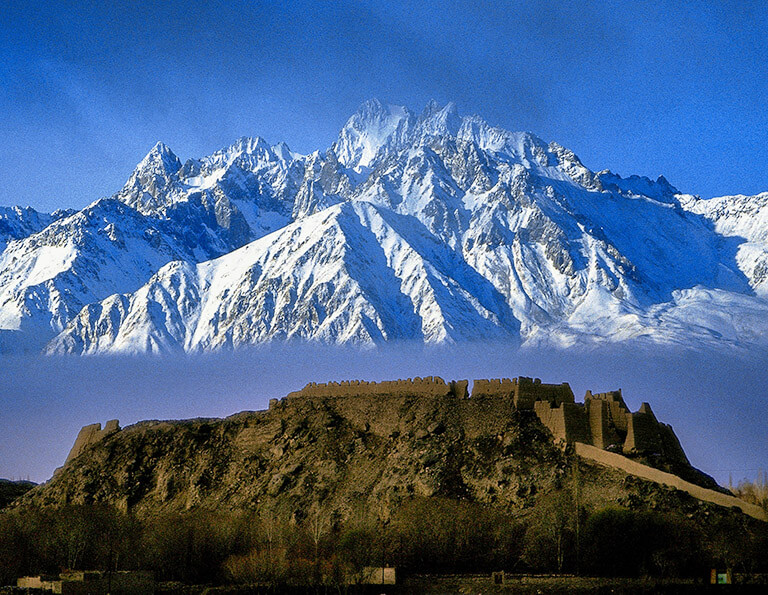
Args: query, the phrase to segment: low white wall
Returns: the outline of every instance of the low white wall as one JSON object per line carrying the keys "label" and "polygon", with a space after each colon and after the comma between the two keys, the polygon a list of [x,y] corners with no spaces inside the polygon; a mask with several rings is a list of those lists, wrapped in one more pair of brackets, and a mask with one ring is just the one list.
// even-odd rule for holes
{"label": "low white wall", "polygon": [[738,507],[746,514],[763,521],[768,521],[768,515],[761,507],[746,502],[734,496],[728,495],[693,484],[671,474],[637,462],[620,455],[603,450],[580,442],[575,442],[575,453],[584,458],[589,459],[606,466],[620,469],[631,474],[660,484],[667,485],[686,492],[698,499],[727,507]]}

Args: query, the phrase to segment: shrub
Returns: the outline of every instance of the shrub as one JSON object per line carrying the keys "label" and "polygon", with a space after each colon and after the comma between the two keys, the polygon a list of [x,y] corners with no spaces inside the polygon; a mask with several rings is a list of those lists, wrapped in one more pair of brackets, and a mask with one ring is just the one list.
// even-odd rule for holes
{"label": "shrub", "polygon": [[585,568],[591,573],[604,576],[639,576],[643,575],[668,576],[694,575],[701,572],[702,556],[700,545],[701,539],[699,533],[692,524],[668,515],[646,511],[634,511],[616,508],[608,508],[599,511],[588,517],[584,533],[582,559]]}

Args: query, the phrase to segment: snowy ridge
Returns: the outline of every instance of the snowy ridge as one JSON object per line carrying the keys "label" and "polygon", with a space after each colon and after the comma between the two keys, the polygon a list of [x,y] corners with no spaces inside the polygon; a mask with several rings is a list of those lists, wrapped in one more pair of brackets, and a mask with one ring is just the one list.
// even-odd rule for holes
{"label": "snowy ridge", "polygon": [[42,349],[55,353],[203,351],[274,341],[300,340],[367,345],[406,340],[439,343],[493,339],[522,344],[569,346],[621,341],[714,345],[743,349],[768,343],[768,194],[705,200],[681,193],[666,180],[592,172],[568,149],[530,134],[494,128],[477,116],[460,117],[454,105],[430,104],[419,114],[371,100],[352,116],[328,151],[298,156],[285,145],[245,137],[209,156],[181,163],[168,147],[159,142],[139,164],[121,191],[77,213],[61,217],[14,213],[6,216],[9,242],[0,256],[0,349]]}
{"label": "snowy ridge", "polygon": [[[466,339],[501,338],[516,340],[515,322],[503,300],[489,287],[477,297],[462,287],[477,274],[466,267],[456,266],[443,246],[430,241],[429,234],[411,219],[388,216],[372,204],[360,202],[334,206],[218,259],[192,267],[177,261],[166,266],[135,294],[115,297],[83,310],[71,326],[48,346],[51,352],[131,352],[181,350],[192,351],[295,338],[327,342],[368,344],[389,340],[458,341]],[[413,248],[413,244],[432,252],[426,255]],[[90,337],[94,328],[107,329]]]}
{"label": "snowy ridge", "polygon": [[0,254],[10,241],[22,239],[42,230],[56,220],[74,213],[70,210],[58,210],[51,214],[41,213],[29,207],[0,207]]}
{"label": "snowy ridge", "polygon": [[755,196],[726,196],[705,200],[685,195],[683,205],[687,210],[701,215],[709,222],[716,233],[723,238],[722,249],[726,256],[735,259],[739,268],[747,278],[753,290],[762,297],[768,298],[768,193],[762,193]]}

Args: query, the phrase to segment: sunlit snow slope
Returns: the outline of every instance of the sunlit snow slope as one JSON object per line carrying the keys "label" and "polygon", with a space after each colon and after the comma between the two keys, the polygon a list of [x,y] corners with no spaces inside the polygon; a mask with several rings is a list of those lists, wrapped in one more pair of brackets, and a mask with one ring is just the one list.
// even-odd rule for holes
{"label": "sunlit snow slope", "polygon": [[46,215],[17,210],[0,212],[0,240],[6,243],[0,259],[0,346],[6,351],[29,349],[60,353],[198,351],[285,340],[371,345],[394,341],[437,343],[491,340],[519,344],[564,346],[629,341],[747,349],[768,342],[768,194],[703,199],[681,193],[666,181],[589,171],[570,150],[528,134],[493,128],[478,116],[460,117],[454,106],[431,103],[419,114],[370,100],[350,118],[329,150],[304,156],[257,138],[244,138],[211,156],[183,163],[160,142],[139,165],[121,191],[77,213]]}

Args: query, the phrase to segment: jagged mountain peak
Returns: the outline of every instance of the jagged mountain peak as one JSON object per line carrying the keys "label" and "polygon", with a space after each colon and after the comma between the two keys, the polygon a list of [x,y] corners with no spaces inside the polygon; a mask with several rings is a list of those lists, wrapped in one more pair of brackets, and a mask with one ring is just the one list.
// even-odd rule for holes
{"label": "jagged mountain peak", "polygon": [[151,172],[155,173],[162,172],[167,175],[171,175],[175,173],[180,169],[182,164],[179,159],[167,145],[161,141],[158,141],[141,161],[137,164],[136,172]]}
{"label": "jagged mountain peak", "polygon": [[280,158],[286,161],[294,160],[301,157],[301,156],[293,152],[285,142],[281,141],[272,147],[273,152]]}
{"label": "jagged mountain peak", "polygon": [[663,202],[676,203],[676,196],[682,193],[675,187],[661,174],[655,181],[645,176],[632,175],[626,178],[614,173],[609,170],[603,170],[597,174],[602,183],[607,187],[621,192],[639,196],[645,196]]}
{"label": "jagged mountain peak", "polygon": [[[539,169],[557,165],[558,157],[548,155],[549,149],[547,144],[531,132],[513,132],[490,125],[479,115],[461,116],[454,101],[443,104],[431,99],[417,117],[404,106],[385,105],[375,99],[368,101],[348,120],[331,149],[341,165],[360,174],[366,174],[386,157],[394,155],[405,149],[453,140],[476,143],[481,150],[501,155],[528,168]],[[569,158],[580,169],[585,169],[574,155],[568,151]]]}
{"label": "jagged mountain peak", "polygon": [[252,137],[242,136],[230,145],[198,160],[209,173],[217,169],[230,167],[234,163],[239,163],[249,169],[255,169],[266,164],[280,161],[291,160],[293,156],[287,146],[271,146],[266,140],[259,136]]}
{"label": "jagged mountain peak", "polygon": [[357,169],[369,167],[376,157],[381,148],[391,144],[395,144],[405,136],[413,123],[414,116],[405,106],[385,105],[375,98],[363,103],[355,114],[351,116],[345,124],[332,148],[340,163],[351,169]]}
{"label": "jagged mountain peak", "polygon": [[428,101],[423,109],[419,119],[426,119],[441,111],[445,108],[449,108],[449,111],[455,111],[456,107],[454,102],[449,102],[446,104],[441,104],[435,99],[433,98]]}
{"label": "jagged mountain peak", "polygon": [[59,210],[51,214],[41,213],[29,206],[25,207],[18,206],[6,207],[0,206],[0,254],[10,241],[22,239],[43,229],[53,221],[67,215],[67,212]]}
{"label": "jagged mountain peak", "polygon": [[244,136],[237,139],[228,149],[233,152],[248,153],[253,153],[259,150],[270,150],[271,148],[269,144],[266,140],[259,136],[252,137]]}
{"label": "jagged mountain peak", "polygon": [[149,212],[165,204],[164,196],[170,189],[182,167],[182,163],[166,144],[159,140],[139,163],[121,191],[116,195],[120,200],[142,212]]}
{"label": "jagged mountain peak", "polygon": [[455,103],[449,102],[442,106],[436,100],[432,100],[426,105],[419,118],[417,124],[421,137],[448,136],[454,137],[458,134],[462,121]]}
{"label": "jagged mountain peak", "polygon": [[[164,349],[203,350],[296,337],[327,342],[377,343],[397,339],[439,343],[488,338],[530,344],[617,341],[639,338],[660,342],[743,345],[764,342],[768,331],[768,197],[726,197],[706,201],[680,193],[662,176],[656,179],[590,171],[570,149],[527,132],[513,132],[489,125],[481,116],[460,116],[454,103],[429,102],[420,114],[375,100],[366,101],[346,123],[332,147],[297,156],[283,143],[271,145],[261,137],[243,137],[216,152],[183,164],[164,143],[155,144],[120,192],[54,224],[57,217],[0,208],[0,351],[18,329],[46,340],[64,328],[54,350],[94,353],[112,350]],[[207,286],[205,271],[222,272],[216,292]],[[738,317],[717,311],[731,307]],[[248,270],[238,268],[247,255]]]}

